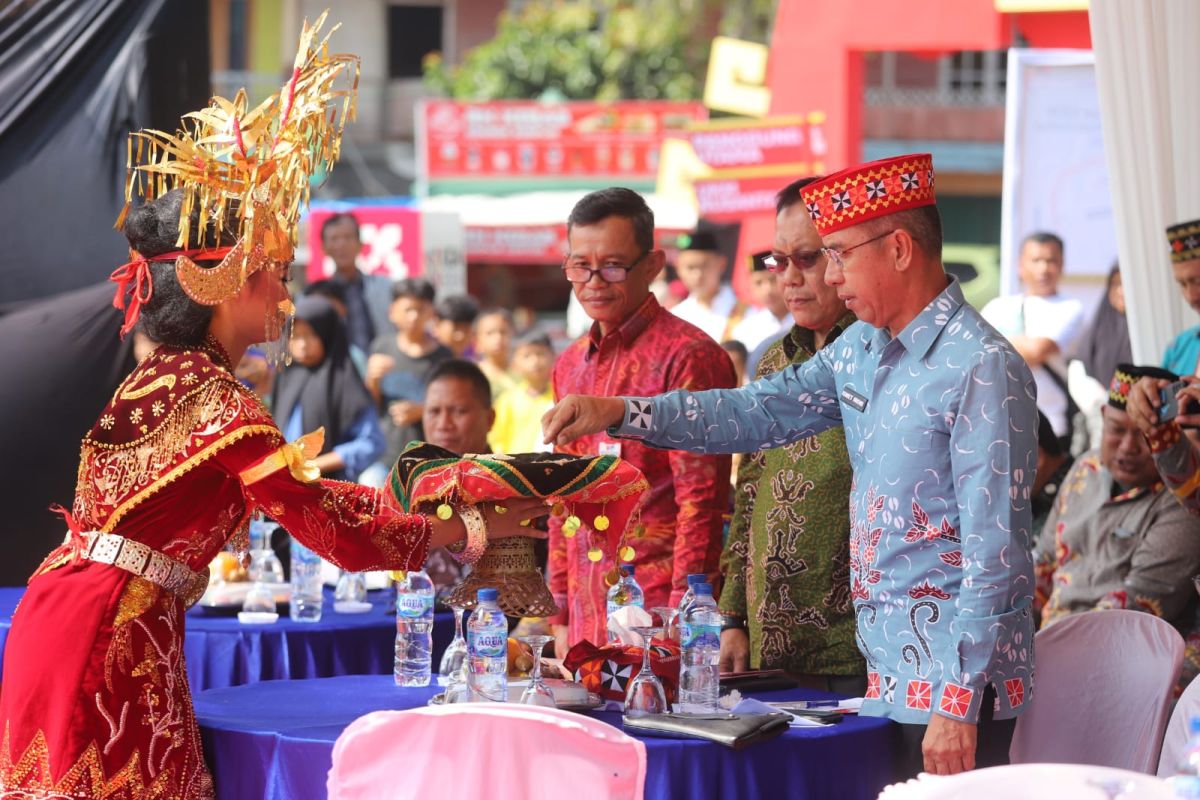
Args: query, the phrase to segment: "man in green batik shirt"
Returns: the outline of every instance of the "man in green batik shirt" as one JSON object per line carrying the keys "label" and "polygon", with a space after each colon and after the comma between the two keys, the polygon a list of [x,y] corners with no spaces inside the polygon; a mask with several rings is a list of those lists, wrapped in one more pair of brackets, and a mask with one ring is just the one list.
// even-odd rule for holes
{"label": "man in green batik shirt", "polygon": [[[784,669],[800,677],[807,686],[859,696],[866,692],[865,665],[857,647],[849,581],[849,537],[848,500],[852,477],[843,430],[837,427],[787,446],[750,454],[738,469],[735,510],[721,564],[725,583],[718,603],[722,616],[721,671],[741,671],[749,668]],[[821,240],[801,200],[800,188],[814,179],[801,179],[784,188],[777,197],[776,235],[773,252],[755,258],[754,269],[766,268],[778,273],[789,309],[796,323],[784,337],[770,346],[757,363],[756,378],[805,361],[855,321],[832,287],[824,283],[825,262]]]}

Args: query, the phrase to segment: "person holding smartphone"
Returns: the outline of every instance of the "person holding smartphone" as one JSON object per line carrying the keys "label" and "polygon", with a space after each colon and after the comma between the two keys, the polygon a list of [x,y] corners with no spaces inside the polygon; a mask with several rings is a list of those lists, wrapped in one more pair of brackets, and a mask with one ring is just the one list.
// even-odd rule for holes
{"label": "person holding smartphone", "polygon": [[1197,446],[1195,429],[1200,428],[1200,385],[1196,378],[1188,376],[1176,381],[1163,378],[1143,377],[1132,386],[1127,407],[1129,416],[1147,438],[1158,472],[1182,505],[1194,514],[1200,515],[1200,451]]}

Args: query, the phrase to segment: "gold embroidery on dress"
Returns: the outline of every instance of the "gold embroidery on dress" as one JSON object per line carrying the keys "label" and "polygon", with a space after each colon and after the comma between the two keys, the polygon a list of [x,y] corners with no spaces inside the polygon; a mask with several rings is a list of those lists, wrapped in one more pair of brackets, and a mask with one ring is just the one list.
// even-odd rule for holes
{"label": "gold embroidery on dress", "polygon": [[133,577],[126,586],[118,603],[116,615],[114,621],[114,627],[120,627],[127,622],[140,615],[153,605],[158,598],[159,590],[158,586],[140,577]]}
{"label": "gold embroidery on dress", "polygon": [[[125,387],[120,390],[118,397],[122,400],[135,400],[146,396],[161,388],[166,388],[168,391],[174,388],[176,380],[176,375],[172,374],[168,374],[157,378],[137,388],[129,387]],[[147,373],[153,374],[150,369],[146,369]]]}

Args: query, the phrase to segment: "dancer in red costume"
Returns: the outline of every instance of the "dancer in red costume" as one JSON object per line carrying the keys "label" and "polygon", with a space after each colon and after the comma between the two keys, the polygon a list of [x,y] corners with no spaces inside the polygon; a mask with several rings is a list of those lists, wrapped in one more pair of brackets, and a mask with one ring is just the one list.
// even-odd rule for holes
{"label": "dancer in red costume", "polygon": [[[480,551],[490,523],[492,537],[531,533],[519,523],[538,514],[541,500],[513,500],[502,517],[493,506],[461,507],[448,519],[401,512],[387,496],[358,485],[322,479],[309,459],[319,451],[319,433],[286,444],[264,405],[231,374],[247,346],[277,332],[290,306],[285,285],[300,204],[315,166],[335,160],[346,108],[352,109],[352,92],[334,90],[335,81],[357,72],[357,59],[328,55],[324,43],[312,45],[321,21],[304,32],[293,78],[277,96],[247,113],[243,94],[233,104],[216,98],[192,130],[176,135],[137,133],[149,144],[152,181],[142,190],[148,202],[121,218],[133,260],[116,272],[118,308],[126,308],[126,331],[138,324],[161,345],[128,376],[83,441],[73,509],[63,513],[71,532],[32,576],[7,640],[0,700],[0,793],[5,797],[137,798],[210,798],[213,793],[192,708],[182,653],[184,611],[205,589],[207,565],[231,538],[243,537],[250,514],[260,509],[321,555],[347,570],[416,569],[423,563],[428,548],[469,539],[468,552]],[[326,111],[330,99],[346,98],[340,114]]]}

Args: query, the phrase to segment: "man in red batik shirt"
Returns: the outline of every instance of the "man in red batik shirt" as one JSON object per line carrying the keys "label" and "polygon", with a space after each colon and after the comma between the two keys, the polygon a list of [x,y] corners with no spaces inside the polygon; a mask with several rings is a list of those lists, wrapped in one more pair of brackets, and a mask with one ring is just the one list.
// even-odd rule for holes
{"label": "man in red batik shirt", "polygon": [[[562,267],[575,295],[593,322],[591,330],[561,353],[554,370],[553,385],[556,402],[569,394],[649,396],[674,389],[734,388],[736,379],[730,358],[710,336],[663,309],[648,288],[666,264],[663,251],[654,248],[654,215],[639,194],[623,187],[592,192],[577,203],[568,220],[569,252]],[[629,532],[625,541],[633,548],[636,579],[644,591],[646,608],[679,603],[689,573],[706,573],[713,582],[717,577],[724,515],[728,507],[730,457],[701,455],[649,448],[637,442],[597,434],[583,437],[558,450],[577,455],[618,455],[640,468],[652,486],[641,516],[644,533]],[[616,576],[615,554],[607,552],[599,562],[589,561],[587,535],[564,537],[560,518],[551,518],[548,578],[560,614],[551,618],[559,657],[584,638],[600,645],[606,641],[606,592]]]}

